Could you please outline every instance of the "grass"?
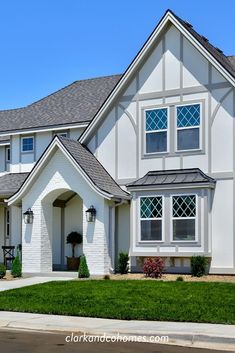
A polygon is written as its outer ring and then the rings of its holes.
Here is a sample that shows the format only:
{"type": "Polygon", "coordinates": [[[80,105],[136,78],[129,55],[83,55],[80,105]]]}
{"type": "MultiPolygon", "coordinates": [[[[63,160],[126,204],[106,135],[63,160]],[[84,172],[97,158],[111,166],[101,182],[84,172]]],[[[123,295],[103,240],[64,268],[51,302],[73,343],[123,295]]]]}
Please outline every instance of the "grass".
{"type": "Polygon", "coordinates": [[[89,280],[85,281],[74,281],[52,282],[8,291],[0,293],[0,310],[53,314],[122,319],[173,321],[200,322],[231,324],[235,324],[235,284],[231,283],[181,282],[143,281],[139,280],[133,281],[124,280],[116,281],[89,280]]]}

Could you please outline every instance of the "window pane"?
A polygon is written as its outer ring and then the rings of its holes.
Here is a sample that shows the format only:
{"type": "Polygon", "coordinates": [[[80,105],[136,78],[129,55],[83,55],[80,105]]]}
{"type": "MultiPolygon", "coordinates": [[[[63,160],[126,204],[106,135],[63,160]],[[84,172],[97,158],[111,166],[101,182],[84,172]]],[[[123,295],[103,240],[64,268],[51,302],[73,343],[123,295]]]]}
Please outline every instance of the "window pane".
{"type": "Polygon", "coordinates": [[[33,138],[31,137],[29,138],[23,138],[22,141],[22,151],[26,152],[27,151],[32,151],[33,149],[33,138]]]}
{"type": "Polygon", "coordinates": [[[177,149],[180,150],[184,150],[199,149],[200,144],[199,143],[199,128],[191,128],[193,129],[188,129],[178,130],[177,133],[177,149]]]}
{"type": "Polygon", "coordinates": [[[162,198],[161,196],[159,197],[147,197],[141,198],[140,206],[141,210],[141,218],[161,218],[162,216],[162,198]]]}
{"type": "Polygon", "coordinates": [[[158,240],[158,241],[162,240],[162,221],[160,220],[141,220],[141,240],[158,240]]]}
{"type": "Polygon", "coordinates": [[[173,220],[173,240],[177,240],[181,241],[186,240],[195,240],[195,219],[176,219],[178,220],[173,220]]]}
{"type": "Polygon", "coordinates": [[[199,104],[195,104],[193,105],[189,105],[177,107],[177,127],[182,127],[199,126],[200,124],[200,106],[199,104]]]}
{"type": "Polygon", "coordinates": [[[162,152],[166,152],[167,150],[167,132],[159,132],[155,133],[147,133],[146,136],[146,153],[162,152]]]}
{"type": "Polygon", "coordinates": [[[150,110],[146,111],[146,131],[159,130],[167,129],[167,108],[161,108],[163,109],[158,109],[150,110]]]}
{"type": "Polygon", "coordinates": [[[186,195],[184,196],[173,196],[172,200],[173,202],[173,217],[195,217],[196,215],[196,196],[194,195],[186,195]]]}

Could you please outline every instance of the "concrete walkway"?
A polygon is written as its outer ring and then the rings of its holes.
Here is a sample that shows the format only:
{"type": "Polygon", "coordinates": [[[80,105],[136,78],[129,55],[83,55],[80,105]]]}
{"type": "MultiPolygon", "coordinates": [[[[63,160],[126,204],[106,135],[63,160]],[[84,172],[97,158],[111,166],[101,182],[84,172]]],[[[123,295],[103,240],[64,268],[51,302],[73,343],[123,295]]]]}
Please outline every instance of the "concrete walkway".
{"type": "Polygon", "coordinates": [[[114,336],[120,335],[131,336],[146,336],[148,341],[150,341],[151,336],[168,336],[170,340],[166,343],[193,347],[200,347],[234,351],[235,349],[235,325],[200,324],[196,323],[163,322],[149,321],[135,321],[113,320],[93,318],[73,317],[68,316],[50,315],[24,313],[4,312],[0,311],[0,329],[10,329],[37,330],[51,332],[63,332],[67,335],[73,332],[75,335],[82,334],[114,336]]]}
{"type": "Polygon", "coordinates": [[[54,281],[71,280],[75,278],[73,277],[62,277],[64,276],[58,277],[45,277],[35,276],[33,277],[25,278],[21,278],[13,280],[0,280],[0,291],[2,291],[19,288],[32,285],[54,281]]]}

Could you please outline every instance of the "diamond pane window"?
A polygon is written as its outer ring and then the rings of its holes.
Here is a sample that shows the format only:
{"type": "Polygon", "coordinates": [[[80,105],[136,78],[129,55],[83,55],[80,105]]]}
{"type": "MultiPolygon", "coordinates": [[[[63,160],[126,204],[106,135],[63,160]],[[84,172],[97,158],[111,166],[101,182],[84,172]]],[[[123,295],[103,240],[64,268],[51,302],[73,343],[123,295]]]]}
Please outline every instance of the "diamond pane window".
{"type": "Polygon", "coordinates": [[[150,110],[146,111],[146,131],[161,130],[167,129],[167,108],[161,108],[163,109],[158,109],[150,110]]]}
{"type": "Polygon", "coordinates": [[[141,218],[161,218],[162,216],[162,197],[143,197],[145,198],[141,198],[141,218]]]}
{"type": "Polygon", "coordinates": [[[196,223],[196,195],[184,195],[182,196],[172,196],[172,204],[173,226],[173,241],[195,241],[196,223]]]}
{"type": "Polygon", "coordinates": [[[194,195],[187,195],[185,196],[173,196],[173,217],[195,217],[196,215],[196,196],[194,195]]]}
{"type": "Polygon", "coordinates": [[[160,196],[158,197],[142,197],[140,200],[140,223],[141,241],[162,241],[162,197],[160,196]]]}
{"type": "Polygon", "coordinates": [[[145,110],[145,122],[146,144],[146,153],[152,153],[167,152],[167,139],[168,117],[168,108],[160,108],[162,109],[145,110]]]}
{"type": "Polygon", "coordinates": [[[192,105],[178,106],[177,109],[177,151],[188,150],[196,150],[200,148],[200,114],[201,116],[200,108],[200,104],[196,104],[192,105]]]}
{"type": "Polygon", "coordinates": [[[177,127],[186,127],[199,126],[200,124],[200,105],[198,104],[193,104],[195,105],[191,105],[181,106],[177,107],[177,127]]]}

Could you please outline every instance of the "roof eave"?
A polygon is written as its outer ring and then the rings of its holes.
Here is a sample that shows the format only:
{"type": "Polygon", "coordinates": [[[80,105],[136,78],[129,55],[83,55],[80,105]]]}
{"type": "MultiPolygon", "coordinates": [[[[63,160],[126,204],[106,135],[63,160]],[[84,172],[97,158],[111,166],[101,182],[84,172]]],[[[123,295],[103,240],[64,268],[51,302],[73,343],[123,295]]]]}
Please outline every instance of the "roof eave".
{"type": "Polygon", "coordinates": [[[162,190],[183,189],[195,188],[198,189],[205,188],[214,189],[216,183],[214,182],[201,182],[195,183],[197,182],[193,182],[191,183],[187,183],[161,184],[149,185],[151,184],[141,185],[128,185],[126,186],[129,192],[130,191],[145,191],[149,190],[153,191],[162,190]]]}

